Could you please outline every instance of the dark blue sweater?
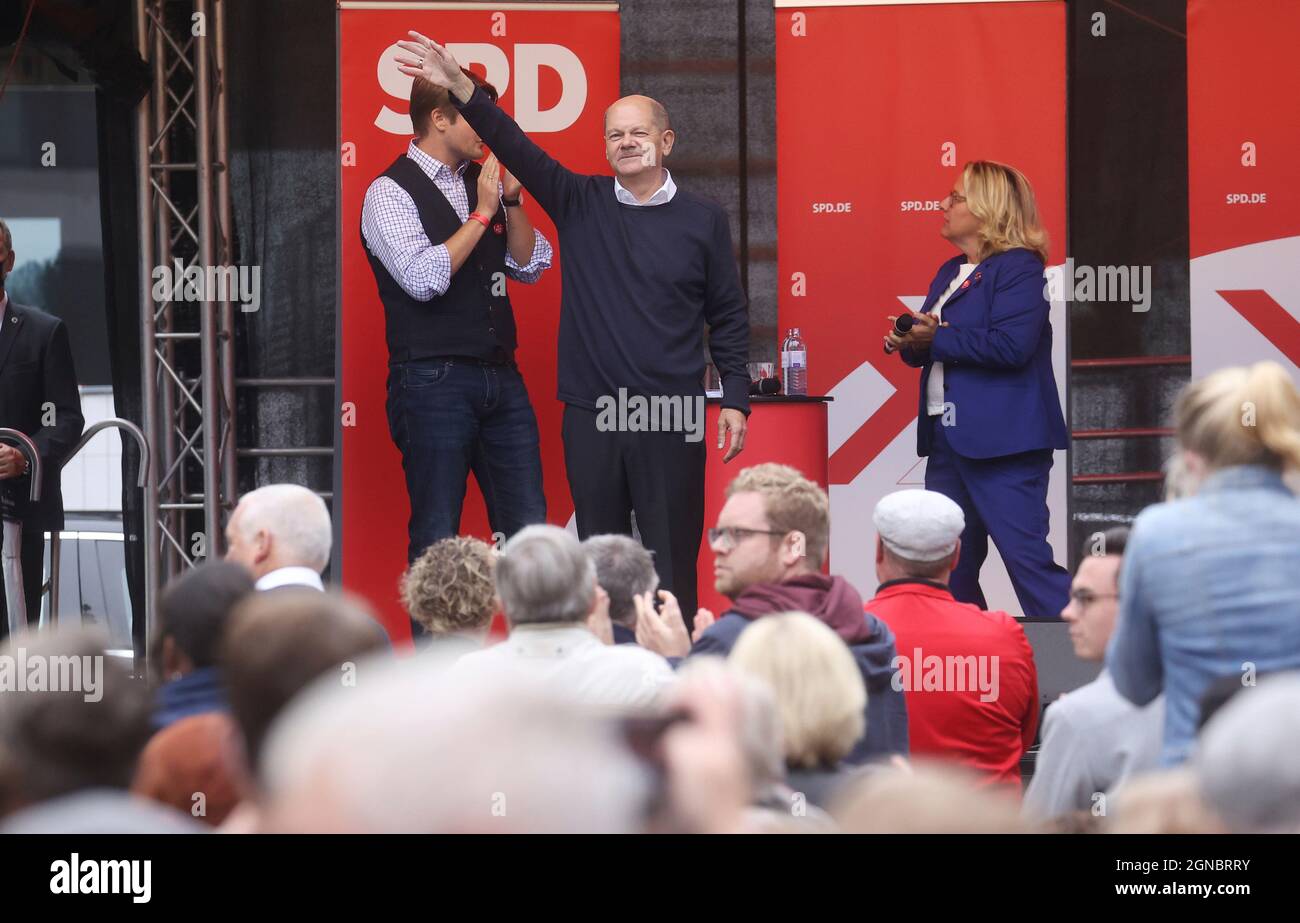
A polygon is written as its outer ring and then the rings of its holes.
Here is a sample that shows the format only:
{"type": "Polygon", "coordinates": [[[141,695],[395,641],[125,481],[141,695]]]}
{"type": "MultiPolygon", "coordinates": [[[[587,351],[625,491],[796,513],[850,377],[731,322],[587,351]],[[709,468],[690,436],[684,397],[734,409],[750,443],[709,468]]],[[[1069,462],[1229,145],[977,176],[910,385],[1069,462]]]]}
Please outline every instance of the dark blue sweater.
{"type": "Polygon", "coordinates": [[[540,148],[479,88],[466,103],[455,102],[466,120],[556,224],[561,252],[562,304],[558,341],[558,399],[594,411],[601,396],[616,398],[621,387],[630,394],[700,396],[705,364],[701,343],[704,323],[708,322],[710,354],[723,382],[723,406],[748,412],[748,312],[733,253],[727,215],[719,204],[680,189],[669,203],[647,207],[627,206],[616,201],[612,176],[574,174],[540,148]]]}

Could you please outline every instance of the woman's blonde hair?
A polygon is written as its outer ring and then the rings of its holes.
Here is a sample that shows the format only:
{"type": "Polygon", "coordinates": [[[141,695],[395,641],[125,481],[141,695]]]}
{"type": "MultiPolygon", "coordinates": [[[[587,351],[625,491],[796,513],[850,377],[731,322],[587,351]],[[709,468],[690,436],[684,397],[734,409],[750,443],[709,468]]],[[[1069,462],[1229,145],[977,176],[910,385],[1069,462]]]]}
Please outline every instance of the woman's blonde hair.
{"type": "Polygon", "coordinates": [[[1033,188],[1026,177],[1014,167],[994,161],[969,161],[962,170],[968,210],[980,221],[981,259],[1013,248],[1024,248],[1033,251],[1045,265],[1048,257],[1048,235],[1040,225],[1033,188]]]}
{"type": "Polygon", "coordinates": [[[786,765],[808,768],[837,765],[848,754],[865,732],[866,689],[853,655],[842,639],[829,627],[809,614],[797,612],[761,617],[742,632],[727,659],[741,671],[766,681],[773,689],[780,714],[786,765]]]}
{"type": "Polygon", "coordinates": [[[1237,465],[1260,465],[1284,471],[1300,471],[1300,394],[1284,369],[1277,362],[1263,361],[1247,367],[1226,368],[1188,385],[1179,396],[1174,411],[1177,434],[1181,447],[1200,455],[1211,470],[1237,465]]]}

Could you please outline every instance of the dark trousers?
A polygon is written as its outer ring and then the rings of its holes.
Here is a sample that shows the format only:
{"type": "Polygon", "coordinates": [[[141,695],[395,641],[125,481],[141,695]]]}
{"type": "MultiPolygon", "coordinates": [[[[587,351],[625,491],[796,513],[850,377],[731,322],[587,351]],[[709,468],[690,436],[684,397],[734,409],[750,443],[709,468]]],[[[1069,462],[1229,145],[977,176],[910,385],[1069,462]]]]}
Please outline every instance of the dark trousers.
{"type": "Polygon", "coordinates": [[[932,445],[925,472],[925,488],[946,495],[960,505],[966,518],[958,564],[950,578],[950,589],[957,600],[988,608],[979,583],[979,572],[987,555],[989,537],[994,541],[1005,564],[1025,616],[1058,617],[1067,602],[1072,578],[1055,560],[1047,538],[1049,527],[1047,495],[1053,453],[1046,449],[987,459],[964,458],[952,450],[939,416],[933,416],[921,424],[932,426],[932,445]]]}
{"type": "Polygon", "coordinates": [[[706,439],[690,443],[682,432],[604,432],[597,430],[597,412],[566,404],[563,417],[562,434],[567,472],[580,539],[599,534],[631,534],[631,515],[634,511],[642,544],[652,552],[662,588],[675,594],[688,625],[692,625],[698,603],[697,564],[703,530],[706,439]]]}
{"type": "Polygon", "coordinates": [[[411,508],[408,530],[408,564],[438,540],[458,534],[468,475],[472,472],[483,495],[492,531],[508,537],[526,525],[545,522],[546,516],[537,422],[521,375],[513,364],[490,364],[470,359],[444,358],[408,361],[391,366],[388,381],[387,413],[391,436],[401,453],[411,508]]]}
{"type": "MultiPolygon", "coordinates": [[[[32,626],[38,624],[40,612],[41,589],[43,578],[44,552],[44,530],[32,522],[24,523],[22,539],[21,558],[28,624],[32,626]]],[[[8,618],[7,603],[2,588],[0,588],[0,637],[6,637],[8,633],[8,618]]],[[[0,547],[4,546],[3,530],[0,530],[0,547]]]]}

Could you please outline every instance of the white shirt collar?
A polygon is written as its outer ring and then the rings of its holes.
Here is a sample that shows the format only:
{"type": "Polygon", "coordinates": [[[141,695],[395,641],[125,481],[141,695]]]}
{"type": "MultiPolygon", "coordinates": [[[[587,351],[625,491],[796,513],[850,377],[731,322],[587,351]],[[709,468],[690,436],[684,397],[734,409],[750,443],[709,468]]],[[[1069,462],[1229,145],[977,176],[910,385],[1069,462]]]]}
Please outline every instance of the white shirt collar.
{"type": "Polygon", "coordinates": [[[303,566],[289,566],[276,569],[264,575],[255,582],[255,590],[262,591],[284,586],[300,585],[324,592],[324,587],[319,574],[310,568],[303,566]]]}
{"type": "Polygon", "coordinates": [[[652,206],[664,204],[672,200],[677,190],[670,172],[664,168],[665,181],[646,202],[638,202],[636,197],[620,183],[617,177],[614,178],[614,189],[616,198],[620,203],[633,206],[652,206]]]}
{"type": "Polygon", "coordinates": [[[413,139],[408,146],[407,155],[419,165],[424,173],[432,179],[436,178],[438,174],[444,171],[459,177],[463,175],[469,162],[461,162],[457,167],[453,168],[419,148],[413,139]]]}

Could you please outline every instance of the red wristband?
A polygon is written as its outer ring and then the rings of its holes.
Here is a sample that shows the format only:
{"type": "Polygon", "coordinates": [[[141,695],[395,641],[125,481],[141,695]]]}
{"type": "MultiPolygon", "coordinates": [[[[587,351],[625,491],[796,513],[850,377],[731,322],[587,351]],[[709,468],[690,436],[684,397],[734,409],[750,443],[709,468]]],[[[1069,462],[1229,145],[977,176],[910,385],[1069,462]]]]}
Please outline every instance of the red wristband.
{"type": "Polygon", "coordinates": [[[487,229],[490,225],[490,219],[476,211],[469,214],[469,219],[478,221],[487,229]]]}

